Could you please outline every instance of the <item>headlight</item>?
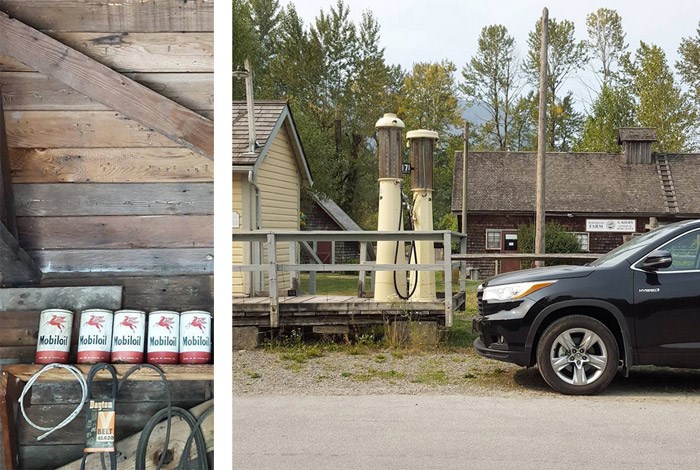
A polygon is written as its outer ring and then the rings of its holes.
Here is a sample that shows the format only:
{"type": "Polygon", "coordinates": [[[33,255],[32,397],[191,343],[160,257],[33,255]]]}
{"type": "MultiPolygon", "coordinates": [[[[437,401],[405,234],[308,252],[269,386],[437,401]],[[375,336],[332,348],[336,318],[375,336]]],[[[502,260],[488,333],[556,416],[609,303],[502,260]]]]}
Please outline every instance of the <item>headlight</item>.
{"type": "Polygon", "coordinates": [[[489,286],[484,289],[483,300],[490,300],[503,301],[520,299],[536,291],[551,285],[558,281],[554,280],[549,281],[529,282],[522,283],[510,284],[499,286],[489,286]]]}

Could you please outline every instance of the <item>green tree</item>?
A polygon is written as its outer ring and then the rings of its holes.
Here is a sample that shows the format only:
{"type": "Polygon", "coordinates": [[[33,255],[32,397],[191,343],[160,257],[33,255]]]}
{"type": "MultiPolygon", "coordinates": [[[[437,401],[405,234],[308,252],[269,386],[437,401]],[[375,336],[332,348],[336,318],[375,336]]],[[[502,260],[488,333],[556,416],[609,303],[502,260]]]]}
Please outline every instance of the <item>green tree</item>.
{"type": "Polygon", "coordinates": [[[640,41],[640,46],[637,50],[633,61],[627,56],[623,62],[631,86],[636,99],[636,115],[638,123],[642,126],[656,128],[658,141],[653,147],[655,151],[666,152],[680,152],[689,150],[689,139],[697,125],[697,116],[692,107],[689,97],[675,84],[673,74],[668,65],[664,51],[656,45],[649,45],[640,41]]]}
{"type": "Polygon", "coordinates": [[[510,133],[514,118],[512,109],[516,106],[519,90],[519,62],[515,49],[515,42],[513,37],[509,35],[506,27],[502,25],[492,25],[483,28],[478,39],[478,51],[462,69],[463,83],[460,87],[468,99],[470,104],[478,104],[486,109],[489,115],[488,121],[479,127],[483,143],[499,150],[507,150],[510,146],[510,133]]]}
{"type": "MultiPolygon", "coordinates": [[[[562,98],[561,94],[562,88],[567,78],[582,67],[588,61],[585,42],[575,40],[575,25],[569,20],[558,21],[550,18],[548,25],[549,42],[548,47],[548,73],[546,82],[547,94],[547,145],[550,150],[566,150],[566,146],[573,139],[575,135],[565,135],[561,132],[576,132],[580,127],[581,116],[573,111],[573,95],[569,94],[562,98]]],[[[541,22],[537,21],[534,31],[530,32],[528,38],[528,53],[522,69],[534,89],[539,89],[541,22]]]]}
{"type": "Polygon", "coordinates": [[[277,31],[280,19],[280,15],[279,0],[248,0],[251,16],[251,22],[259,48],[256,64],[255,96],[259,96],[262,98],[270,97],[273,93],[271,76],[269,72],[269,65],[275,55],[278,36],[277,31]]]}
{"type": "Polygon", "coordinates": [[[586,117],[581,138],[574,147],[575,151],[596,152],[607,152],[612,153],[619,152],[619,146],[617,142],[618,131],[619,127],[628,127],[634,125],[634,101],[625,88],[604,85],[592,107],[591,114],[586,117]]]}
{"type": "Polygon", "coordinates": [[[593,58],[597,59],[600,63],[600,68],[596,71],[599,73],[603,87],[610,85],[615,76],[616,68],[621,58],[628,46],[625,42],[626,35],[623,30],[621,18],[615,10],[604,8],[599,8],[596,12],[590,13],[587,17],[586,22],[588,37],[586,45],[593,58]]]}
{"type": "Polygon", "coordinates": [[[458,99],[456,82],[453,75],[457,67],[450,61],[444,60],[436,63],[415,63],[411,71],[405,77],[398,100],[400,116],[406,125],[406,129],[427,129],[437,131],[439,135],[444,136],[448,130],[461,124],[461,110],[458,99]]]}
{"type": "MultiPolygon", "coordinates": [[[[258,56],[259,45],[253,29],[249,4],[244,0],[233,0],[232,6],[233,14],[233,46],[232,57],[234,70],[243,67],[245,59],[249,59],[253,64],[258,56]]],[[[233,80],[233,99],[245,99],[245,86],[243,82],[238,80],[233,80]]]]}
{"type": "Polygon", "coordinates": [[[697,106],[700,107],[700,22],[695,36],[691,37],[683,38],[678,51],[681,58],[676,64],[677,69],[683,80],[688,86],[697,106]]]}

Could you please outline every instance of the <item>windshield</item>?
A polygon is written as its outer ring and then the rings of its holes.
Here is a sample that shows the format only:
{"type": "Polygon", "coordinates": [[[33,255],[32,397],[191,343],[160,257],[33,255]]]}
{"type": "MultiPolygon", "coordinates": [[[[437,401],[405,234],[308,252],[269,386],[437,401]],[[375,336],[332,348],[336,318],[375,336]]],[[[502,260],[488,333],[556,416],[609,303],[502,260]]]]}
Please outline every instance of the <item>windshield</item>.
{"type": "Polygon", "coordinates": [[[672,230],[676,229],[679,224],[675,224],[667,226],[661,227],[651,231],[643,235],[636,237],[614,249],[591,263],[590,266],[611,266],[618,263],[633,253],[641,250],[645,247],[656,242],[664,237],[672,230]]]}

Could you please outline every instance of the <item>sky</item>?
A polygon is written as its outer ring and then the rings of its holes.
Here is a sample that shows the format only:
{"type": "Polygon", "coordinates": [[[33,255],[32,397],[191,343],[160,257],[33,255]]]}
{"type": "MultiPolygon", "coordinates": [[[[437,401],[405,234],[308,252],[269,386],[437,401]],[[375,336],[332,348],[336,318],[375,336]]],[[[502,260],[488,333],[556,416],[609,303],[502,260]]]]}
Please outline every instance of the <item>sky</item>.
{"type": "MultiPolygon", "coordinates": [[[[358,24],[363,11],[370,9],[381,26],[381,42],[385,49],[385,58],[389,64],[399,64],[405,69],[410,69],[415,62],[434,62],[449,58],[458,68],[457,78],[461,80],[461,69],[476,52],[478,37],[483,26],[503,23],[514,38],[521,58],[525,57],[527,36],[541,16],[544,7],[548,8],[550,19],[574,21],[577,39],[586,39],[585,16],[602,7],[616,10],[621,17],[629,49],[632,53],[638,48],[640,40],[658,45],[666,52],[668,63],[673,69],[678,56],[677,50],[682,38],[695,36],[700,20],[700,0],[668,0],[606,1],[564,0],[547,4],[540,1],[526,0],[434,0],[429,2],[414,0],[344,0],[350,9],[350,18],[358,24]]],[[[292,2],[306,26],[313,22],[320,10],[330,11],[336,0],[280,0],[281,7],[292,2]]],[[[584,101],[593,75],[585,73],[567,80],[566,88],[571,89],[584,101]]]]}

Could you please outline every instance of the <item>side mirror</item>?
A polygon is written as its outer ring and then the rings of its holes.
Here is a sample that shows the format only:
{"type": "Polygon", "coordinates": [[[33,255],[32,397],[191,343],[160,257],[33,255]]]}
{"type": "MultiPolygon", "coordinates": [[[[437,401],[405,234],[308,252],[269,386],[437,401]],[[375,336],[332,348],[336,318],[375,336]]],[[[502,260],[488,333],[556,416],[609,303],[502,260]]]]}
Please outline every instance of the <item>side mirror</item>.
{"type": "Polygon", "coordinates": [[[653,271],[670,267],[672,263],[672,255],[669,251],[665,250],[654,250],[646,256],[646,257],[641,263],[639,267],[644,270],[649,271],[653,271]]]}

